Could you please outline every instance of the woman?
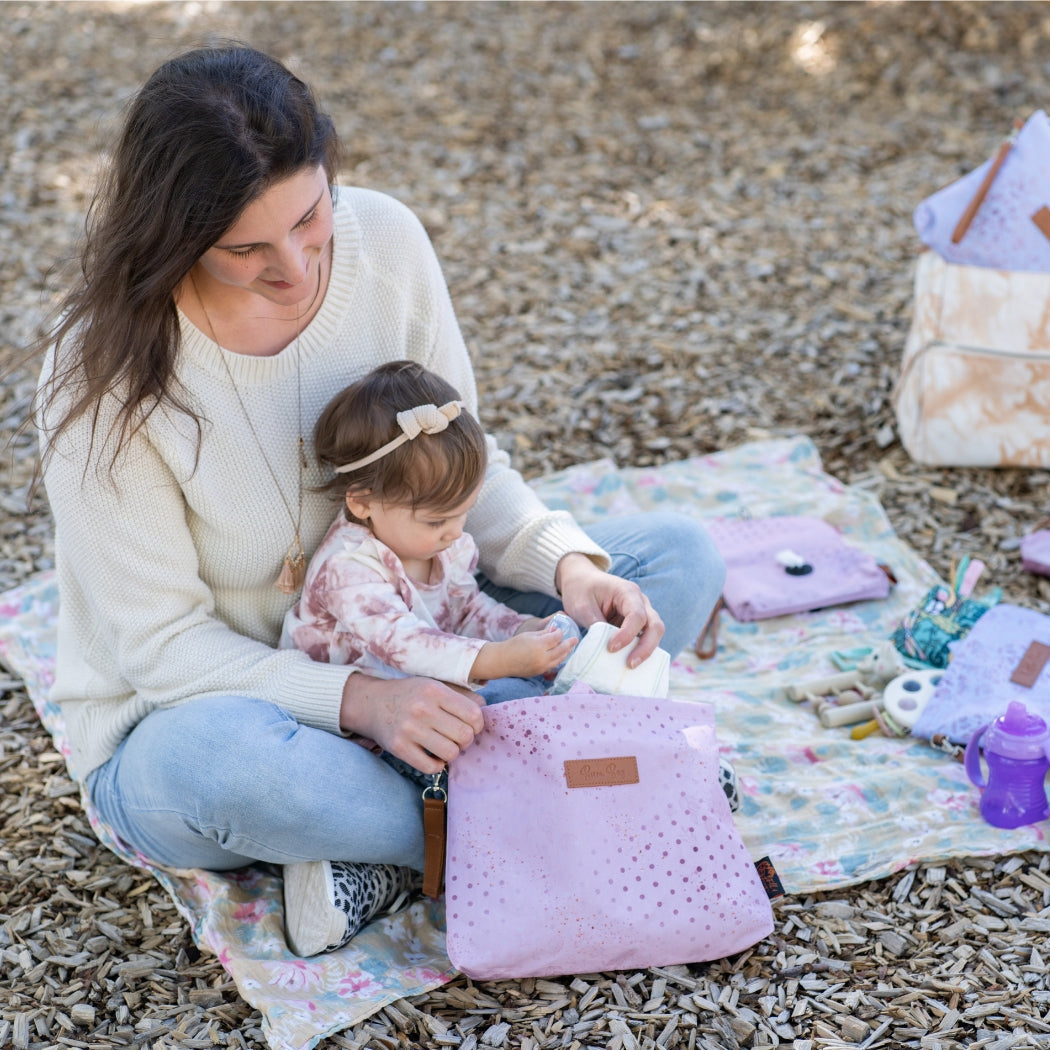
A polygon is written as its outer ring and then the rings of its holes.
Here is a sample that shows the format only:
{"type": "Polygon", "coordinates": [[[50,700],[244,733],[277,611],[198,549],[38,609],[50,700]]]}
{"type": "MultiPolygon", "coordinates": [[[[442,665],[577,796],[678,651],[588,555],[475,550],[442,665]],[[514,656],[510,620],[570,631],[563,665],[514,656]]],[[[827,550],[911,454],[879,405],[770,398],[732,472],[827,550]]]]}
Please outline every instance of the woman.
{"type": "MultiPolygon", "coordinates": [[[[258,860],[286,866],[286,920],[290,941],[302,954],[336,945],[404,890],[424,864],[420,791],[410,779],[348,738],[363,735],[420,773],[435,773],[471,744],[483,723],[477,699],[432,679],[381,681],[277,647],[283,617],[294,600],[304,564],[330,525],[332,507],[317,489],[328,479],[307,456],[305,442],[330,395],[386,360],[408,358],[442,375],[477,415],[473,372],[435,255],[421,224],[397,201],[361,188],[332,189],[340,158],[337,135],[306,86],[277,62],[246,47],[198,49],[166,63],[147,81],[128,111],[109,174],[91,209],[80,280],[69,294],[44,367],[37,414],[44,450],[44,478],[54,515],[61,605],[54,700],[61,706],[72,751],[69,765],[121,840],[161,865],[229,870],[258,860]]],[[[562,607],[583,626],[604,618],[620,626],[611,644],[640,662],[661,642],[676,652],[700,630],[721,589],[724,569],[701,529],[677,515],[610,519],[584,533],[568,514],[545,509],[490,440],[490,467],[468,526],[479,544],[485,586],[500,600],[534,616],[562,607]]]]}

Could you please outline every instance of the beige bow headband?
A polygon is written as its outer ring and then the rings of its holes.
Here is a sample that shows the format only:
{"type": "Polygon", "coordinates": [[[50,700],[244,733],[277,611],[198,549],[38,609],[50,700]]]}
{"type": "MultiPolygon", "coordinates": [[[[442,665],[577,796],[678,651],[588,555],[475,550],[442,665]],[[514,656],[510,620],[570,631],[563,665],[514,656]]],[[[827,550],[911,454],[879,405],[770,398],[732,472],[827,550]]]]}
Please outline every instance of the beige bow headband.
{"type": "Polygon", "coordinates": [[[422,405],[397,413],[396,419],[402,431],[400,435],[370,454],[351,463],[335,468],[335,472],[339,474],[351,472],[376,461],[420,434],[436,434],[446,429],[450,421],[458,417],[463,407],[463,402],[458,400],[449,402],[439,407],[432,404],[422,405]]]}

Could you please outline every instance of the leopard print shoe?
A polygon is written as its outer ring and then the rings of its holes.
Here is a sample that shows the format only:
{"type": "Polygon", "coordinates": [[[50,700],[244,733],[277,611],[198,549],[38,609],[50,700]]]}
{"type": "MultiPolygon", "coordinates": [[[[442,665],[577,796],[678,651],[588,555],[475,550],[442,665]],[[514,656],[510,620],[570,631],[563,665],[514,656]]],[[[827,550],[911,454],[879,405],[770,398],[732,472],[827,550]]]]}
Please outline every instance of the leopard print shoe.
{"type": "Polygon", "coordinates": [[[739,782],[734,767],[725,759],[719,756],[718,763],[718,774],[719,784],[728,801],[731,812],[735,813],[739,810],[741,802],[739,782]]]}
{"type": "Polygon", "coordinates": [[[371,920],[386,911],[395,910],[404,904],[413,890],[419,888],[421,876],[412,869],[385,864],[316,861],[284,865],[285,934],[288,945],[295,954],[306,957],[333,950],[343,945],[371,920]]]}

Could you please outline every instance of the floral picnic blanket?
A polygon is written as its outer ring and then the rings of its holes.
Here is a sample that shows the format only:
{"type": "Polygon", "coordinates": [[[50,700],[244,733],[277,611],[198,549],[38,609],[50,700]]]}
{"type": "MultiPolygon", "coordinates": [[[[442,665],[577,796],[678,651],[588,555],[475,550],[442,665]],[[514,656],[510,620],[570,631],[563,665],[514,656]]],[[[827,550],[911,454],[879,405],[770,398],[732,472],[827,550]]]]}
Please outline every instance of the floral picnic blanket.
{"type": "MultiPolygon", "coordinates": [[[[549,505],[570,510],[584,524],[604,515],[660,508],[682,511],[703,520],[740,516],[807,515],[823,518],[841,530],[845,538],[892,568],[898,581],[889,598],[758,622],[738,623],[723,612],[717,657],[704,662],[688,651],[678,655],[671,668],[671,697],[713,704],[720,748],[735,766],[744,790],[737,824],[753,857],[770,856],[790,894],[826,890],[884,876],[919,861],[1050,848],[1041,824],[1007,831],[986,825],[977,812],[978,792],[969,784],[962,766],[916,738],[891,739],[877,734],[855,742],[846,729],[824,729],[809,706],[786,699],[786,687],[834,672],[831,654],[879,644],[937,579],[931,569],[896,537],[877,499],[862,489],[846,486],[824,472],[816,449],[807,438],[750,443],[725,452],[652,468],[618,468],[610,461],[591,462],[542,479],[533,486],[549,505]]],[[[392,1001],[431,990],[455,975],[444,951],[443,904],[420,901],[398,915],[372,924],[343,949],[308,961],[293,956],[283,941],[281,879],[260,869],[229,873],[162,869],[126,852],[88,806],[88,816],[102,841],[130,863],[151,871],[172,897],[201,948],[216,953],[246,1001],[258,1009],[272,1050],[308,1050],[329,1034],[354,1026],[392,1001]]],[[[46,573],[0,597],[0,660],[24,679],[39,716],[62,754],[68,750],[59,711],[48,701],[54,654],[57,595],[53,577],[46,573]]]]}

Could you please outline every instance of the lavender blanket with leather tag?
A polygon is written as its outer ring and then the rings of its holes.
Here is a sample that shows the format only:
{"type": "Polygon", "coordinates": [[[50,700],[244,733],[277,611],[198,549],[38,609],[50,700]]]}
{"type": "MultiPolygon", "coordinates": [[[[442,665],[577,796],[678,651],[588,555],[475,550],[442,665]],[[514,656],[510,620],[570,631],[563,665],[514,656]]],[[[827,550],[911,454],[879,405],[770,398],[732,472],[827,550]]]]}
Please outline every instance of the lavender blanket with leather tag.
{"type": "Polygon", "coordinates": [[[1050,667],[1045,666],[1050,655],[1050,617],[1027,608],[1000,602],[983,614],[963,638],[951,644],[951,659],[935,690],[912,731],[915,736],[928,739],[939,733],[958,743],[966,743],[975,732],[1004,711],[1011,701],[1020,700],[1029,711],[1050,722],[1050,667]]]}
{"type": "Polygon", "coordinates": [[[821,518],[800,516],[775,516],[763,518],[722,519],[707,523],[708,533],[725,560],[727,573],[723,593],[724,604],[735,619],[745,622],[819,609],[866,599],[887,598],[890,578],[871,555],[847,543],[837,529],[821,518]]]}

